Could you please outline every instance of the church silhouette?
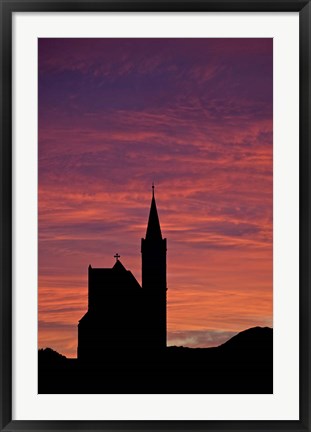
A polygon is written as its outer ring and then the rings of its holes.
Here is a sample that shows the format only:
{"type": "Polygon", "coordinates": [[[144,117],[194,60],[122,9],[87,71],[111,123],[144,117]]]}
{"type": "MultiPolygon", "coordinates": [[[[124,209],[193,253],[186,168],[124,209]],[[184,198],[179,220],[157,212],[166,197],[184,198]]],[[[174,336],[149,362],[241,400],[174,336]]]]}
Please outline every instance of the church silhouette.
{"type": "Polygon", "coordinates": [[[167,242],[162,236],[155,198],[153,184],[151,205],[145,239],[141,238],[142,270],[142,287],[132,273],[124,267],[118,254],[115,255],[116,261],[112,268],[93,268],[89,264],[88,273],[88,310],[78,323],[78,345],[77,354],[79,360],[91,362],[95,359],[106,360],[122,351],[140,352],[144,350],[144,354],[163,351],[166,347],[166,330],[167,316],[166,312],[167,294],[166,262],[167,242]]]}

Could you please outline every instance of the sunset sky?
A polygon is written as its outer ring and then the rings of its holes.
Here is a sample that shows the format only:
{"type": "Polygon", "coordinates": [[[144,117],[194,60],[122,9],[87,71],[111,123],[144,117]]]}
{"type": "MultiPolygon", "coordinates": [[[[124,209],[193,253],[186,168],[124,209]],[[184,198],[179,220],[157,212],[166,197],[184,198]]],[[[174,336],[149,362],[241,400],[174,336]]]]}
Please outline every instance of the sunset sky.
{"type": "Polygon", "coordinates": [[[145,234],[151,199],[151,183],[155,182],[155,193],[163,237],[167,237],[168,297],[168,345],[217,346],[238,332],[253,326],[272,326],[272,131],[273,41],[268,39],[39,39],[39,347],[50,347],[67,356],[76,357],[78,321],[87,310],[87,270],[89,263],[94,267],[112,267],[115,261],[114,256],[118,251],[122,263],[141,282],[140,240],[145,234]]]}

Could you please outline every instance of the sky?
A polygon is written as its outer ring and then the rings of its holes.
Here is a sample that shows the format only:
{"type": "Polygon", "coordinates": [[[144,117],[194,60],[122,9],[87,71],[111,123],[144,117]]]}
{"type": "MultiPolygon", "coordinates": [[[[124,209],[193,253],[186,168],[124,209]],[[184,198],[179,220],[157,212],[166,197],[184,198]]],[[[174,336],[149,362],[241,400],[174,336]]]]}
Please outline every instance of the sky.
{"type": "Polygon", "coordinates": [[[273,94],[273,39],[69,39],[38,39],[38,80],[39,98],[38,121],[39,203],[39,264],[38,311],[39,347],[49,347],[69,357],[76,357],[77,341],[77,324],[87,310],[87,266],[112,268],[115,261],[114,256],[118,251],[122,263],[141,283],[141,264],[140,241],[145,235],[151,200],[151,184],[155,182],[155,194],[163,237],[167,238],[168,321],[167,344],[200,347],[218,346],[240,331],[256,326],[272,326],[273,291],[272,280],[273,94]]]}

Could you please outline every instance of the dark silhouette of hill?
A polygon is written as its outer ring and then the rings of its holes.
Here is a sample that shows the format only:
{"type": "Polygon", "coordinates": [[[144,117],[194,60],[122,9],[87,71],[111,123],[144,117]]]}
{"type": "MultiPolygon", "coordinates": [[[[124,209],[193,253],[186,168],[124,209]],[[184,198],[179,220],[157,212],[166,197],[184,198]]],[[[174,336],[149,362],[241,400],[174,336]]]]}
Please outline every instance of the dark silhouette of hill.
{"type": "Polygon", "coordinates": [[[234,336],[227,341],[223,344],[218,347],[224,350],[231,350],[235,349],[244,350],[249,350],[251,349],[260,350],[268,348],[272,348],[273,340],[273,332],[271,328],[267,327],[255,327],[243,331],[234,336]]]}
{"type": "Polygon", "coordinates": [[[251,393],[256,394],[273,392],[273,329],[256,327],[244,331],[238,334],[219,347],[207,348],[169,347],[163,350],[146,350],[116,349],[112,352],[107,352],[105,359],[101,358],[91,363],[83,362],[73,359],[67,359],[63,356],[50,349],[39,350],[39,393],[177,393],[251,393]]]}

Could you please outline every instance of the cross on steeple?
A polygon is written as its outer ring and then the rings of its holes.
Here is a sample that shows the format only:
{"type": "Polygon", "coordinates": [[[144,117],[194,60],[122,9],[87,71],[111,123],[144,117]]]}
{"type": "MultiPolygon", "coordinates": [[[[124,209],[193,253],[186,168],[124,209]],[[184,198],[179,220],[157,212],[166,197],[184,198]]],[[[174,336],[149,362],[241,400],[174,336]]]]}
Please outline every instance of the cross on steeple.
{"type": "Polygon", "coordinates": [[[120,256],[117,252],[115,256],[114,254],[114,259],[115,257],[117,262],[118,260],[120,257],[120,256]]]}
{"type": "Polygon", "coordinates": [[[155,190],[154,182],[152,182],[152,195],[154,198],[154,188],[155,190]]]}

